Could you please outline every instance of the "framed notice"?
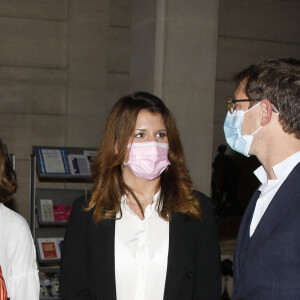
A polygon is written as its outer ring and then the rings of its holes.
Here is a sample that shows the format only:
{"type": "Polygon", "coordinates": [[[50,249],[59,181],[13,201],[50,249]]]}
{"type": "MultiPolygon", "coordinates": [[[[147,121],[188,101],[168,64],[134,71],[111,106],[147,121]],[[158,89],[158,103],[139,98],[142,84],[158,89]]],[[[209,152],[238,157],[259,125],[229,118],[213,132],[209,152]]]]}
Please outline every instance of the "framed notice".
{"type": "Polygon", "coordinates": [[[43,147],[39,147],[38,150],[38,157],[40,169],[41,174],[70,174],[70,170],[68,161],[65,149],[61,148],[55,148],[57,149],[43,147]]]}
{"type": "Polygon", "coordinates": [[[38,245],[40,256],[42,260],[57,260],[61,258],[61,250],[63,239],[64,238],[38,238],[38,245]]]}

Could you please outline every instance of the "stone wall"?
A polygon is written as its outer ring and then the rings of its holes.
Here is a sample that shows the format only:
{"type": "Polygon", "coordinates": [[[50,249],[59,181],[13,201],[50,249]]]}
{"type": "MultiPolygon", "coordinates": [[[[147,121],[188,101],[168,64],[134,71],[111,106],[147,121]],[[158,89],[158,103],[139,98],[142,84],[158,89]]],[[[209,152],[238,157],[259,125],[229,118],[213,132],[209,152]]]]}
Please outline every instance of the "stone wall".
{"type": "MultiPolygon", "coordinates": [[[[82,146],[97,147],[110,109],[119,97],[137,89],[144,89],[161,96],[174,113],[177,120],[189,168],[196,187],[206,194],[210,193],[211,162],[216,153],[218,145],[225,142],[222,127],[226,112],[225,99],[233,94],[235,87],[231,80],[232,74],[265,57],[292,56],[300,58],[300,2],[293,0],[189,0],[185,1],[173,0],[138,1],[132,0],[26,0],[2,0],[0,6],[0,136],[8,146],[10,152],[16,154],[16,167],[18,175],[19,189],[16,198],[17,211],[29,218],[29,195],[30,155],[32,145],[82,146]]],[[[69,185],[57,184],[52,186],[64,187],[69,185]]]]}
{"type": "MultiPolygon", "coordinates": [[[[29,215],[29,195],[30,157],[32,145],[97,147],[108,113],[116,99],[129,92],[130,5],[130,0],[87,0],[26,0],[2,0],[0,7],[0,123],[0,136],[8,146],[9,152],[15,154],[19,188],[16,197],[16,210],[28,219],[29,215]]],[[[50,185],[63,187],[63,184],[50,185]]],[[[50,186],[47,184],[39,184],[39,186],[50,186]]]]}
{"type": "Polygon", "coordinates": [[[235,84],[232,80],[234,74],[254,63],[266,58],[293,57],[300,59],[300,2],[293,0],[220,0],[218,42],[217,67],[215,98],[214,123],[214,138],[213,157],[215,156],[218,145],[225,143],[223,131],[223,124],[227,111],[227,107],[225,101],[227,97],[233,96],[235,89],[235,84]]]}

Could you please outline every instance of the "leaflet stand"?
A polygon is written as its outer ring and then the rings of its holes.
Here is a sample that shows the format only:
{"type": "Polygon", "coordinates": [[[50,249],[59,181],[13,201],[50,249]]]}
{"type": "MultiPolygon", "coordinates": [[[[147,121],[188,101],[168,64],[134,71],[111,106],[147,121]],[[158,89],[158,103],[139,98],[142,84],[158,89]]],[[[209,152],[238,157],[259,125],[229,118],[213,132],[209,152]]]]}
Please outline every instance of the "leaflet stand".
{"type": "Polygon", "coordinates": [[[79,183],[92,183],[89,164],[91,159],[96,153],[96,148],[61,147],[33,146],[33,152],[31,156],[31,167],[30,190],[31,207],[30,214],[30,227],[36,246],[39,266],[41,291],[40,295],[40,299],[47,300],[59,300],[59,268],[61,253],[61,246],[63,242],[64,235],[73,202],[77,198],[82,195],[87,195],[87,188],[83,189],[45,188],[37,188],[37,178],[38,182],[59,183],[71,183],[77,187],[79,183]]]}

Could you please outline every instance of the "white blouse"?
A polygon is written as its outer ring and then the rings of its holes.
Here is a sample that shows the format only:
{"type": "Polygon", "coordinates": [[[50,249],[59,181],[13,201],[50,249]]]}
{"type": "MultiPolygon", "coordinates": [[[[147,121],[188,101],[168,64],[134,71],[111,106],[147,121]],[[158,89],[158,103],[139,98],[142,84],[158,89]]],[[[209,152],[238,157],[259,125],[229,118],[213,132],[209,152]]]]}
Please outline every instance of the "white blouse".
{"type": "Polygon", "coordinates": [[[117,300],[162,300],[164,295],[164,291],[167,269],[167,265],[169,246],[169,222],[162,219],[158,214],[156,210],[156,203],[160,193],[157,193],[152,204],[147,206],[144,215],[146,219],[142,220],[126,205],[126,197],[122,197],[122,218],[116,221],[115,234],[115,268],[117,300]]]}
{"type": "Polygon", "coordinates": [[[8,296],[11,300],[39,300],[39,290],[40,286],[36,261],[36,252],[30,230],[27,223],[23,217],[6,207],[0,203],[0,263],[7,290],[8,296]]]}

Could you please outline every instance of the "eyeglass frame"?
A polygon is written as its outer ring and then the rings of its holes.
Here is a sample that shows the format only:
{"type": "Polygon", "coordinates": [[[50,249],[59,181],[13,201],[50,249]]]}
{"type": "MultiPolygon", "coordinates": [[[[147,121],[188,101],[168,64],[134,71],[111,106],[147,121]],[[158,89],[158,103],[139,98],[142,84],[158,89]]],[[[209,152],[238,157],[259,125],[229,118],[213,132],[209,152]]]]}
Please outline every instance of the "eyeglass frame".
{"type": "MultiPolygon", "coordinates": [[[[226,100],[228,111],[231,114],[233,114],[235,110],[231,105],[236,103],[237,102],[248,102],[246,101],[252,102],[256,102],[264,100],[265,99],[234,99],[230,97],[227,99],[226,100]]],[[[276,113],[280,112],[279,111],[279,110],[274,104],[270,102],[272,106],[272,110],[276,113]]]]}

